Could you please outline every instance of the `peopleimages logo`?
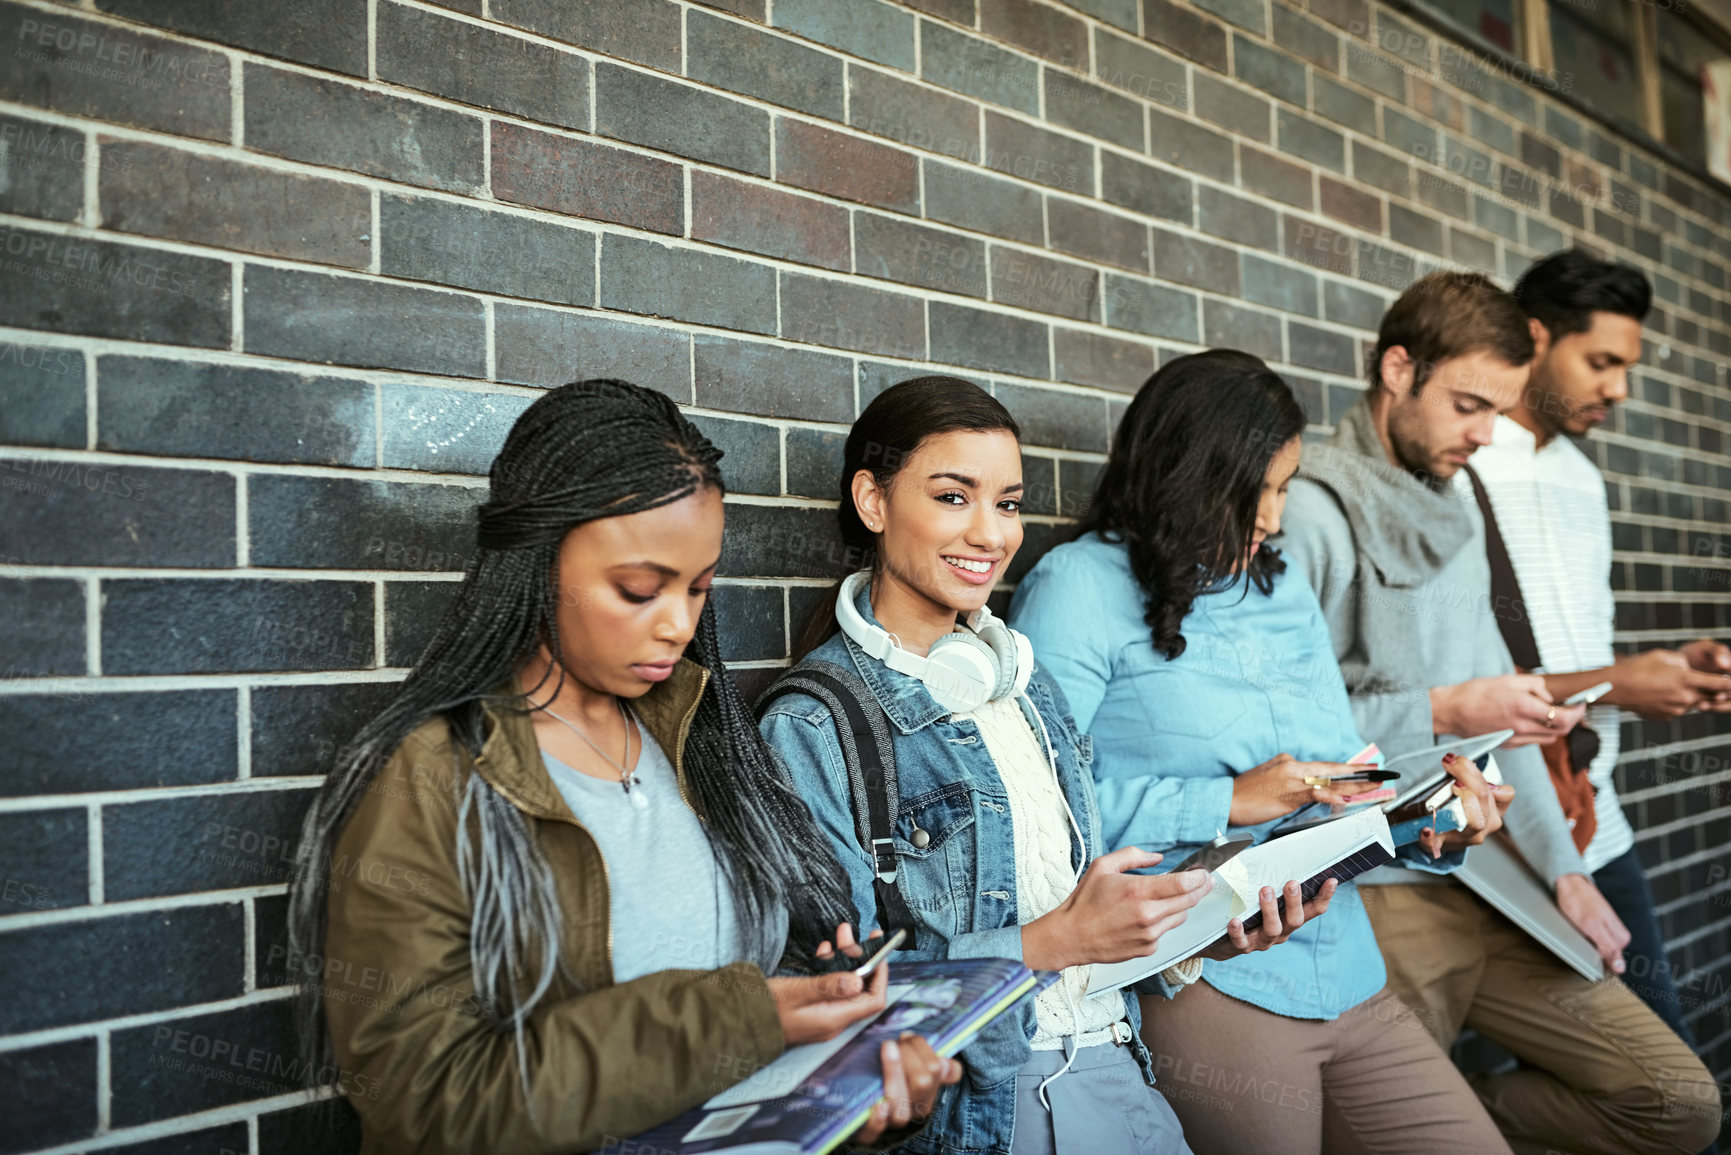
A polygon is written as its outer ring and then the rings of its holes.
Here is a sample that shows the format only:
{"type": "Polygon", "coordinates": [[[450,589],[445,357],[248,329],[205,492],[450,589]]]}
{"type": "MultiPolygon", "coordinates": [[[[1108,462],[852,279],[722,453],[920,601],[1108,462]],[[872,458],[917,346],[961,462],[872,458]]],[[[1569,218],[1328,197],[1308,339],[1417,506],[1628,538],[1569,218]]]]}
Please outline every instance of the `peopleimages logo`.
{"type": "Polygon", "coordinates": [[[7,229],[0,233],[0,253],[17,260],[8,261],[8,267],[42,279],[80,283],[105,291],[108,286],[124,283],[190,297],[196,295],[199,279],[179,270],[137,259],[127,252],[103,254],[96,244],[75,242],[65,237],[7,229]]]}

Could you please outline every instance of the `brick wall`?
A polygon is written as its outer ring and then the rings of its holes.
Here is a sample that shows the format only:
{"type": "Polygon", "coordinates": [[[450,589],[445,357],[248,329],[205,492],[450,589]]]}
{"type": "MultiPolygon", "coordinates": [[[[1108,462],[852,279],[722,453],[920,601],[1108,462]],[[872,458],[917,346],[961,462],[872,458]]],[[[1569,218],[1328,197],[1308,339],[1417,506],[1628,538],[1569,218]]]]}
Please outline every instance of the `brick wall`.
{"type": "MultiPolygon", "coordinates": [[[[284,878],[297,819],[332,751],[412,661],[471,549],[470,513],[504,429],[540,389],[584,375],[620,375],[671,393],[728,452],[728,536],[717,605],[743,679],[761,686],[836,566],[829,506],[842,432],[884,384],[935,366],[988,382],[1028,430],[1029,531],[1019,570],[1057,538],[1086,495],[1125,399],[1163,357],[1217,343],[1250,349],[1283,367],[1320,431],[1356,399],[1360,353],[1386,302],[1419,272],[1443,264],[1515,276],[1533,256],[1578,241],[1646,268],[1659,296],[1633,398],[1590,445],[1611,481],[1622,643],[1649,645],[1731,627],[1726,523],[1731,207],[1724,191],[1581,115],[1560,79],[1474,58],[1448,39],[1367,0],[1074,0],[772,0],[439,0],[304,0],[228,5],[179,0],[0,0],[0,732],[0,976],[0,1150],[305,1152],[352,1143],[314,1130],[294,1080],[283,944],[284,878]]],[[[1731,880],[1726,877],[1731,741],[1701,718],[1626,728],[1623,783],[1695,1023],[1714,1070],[1731,1073],[1731,880]]]]}

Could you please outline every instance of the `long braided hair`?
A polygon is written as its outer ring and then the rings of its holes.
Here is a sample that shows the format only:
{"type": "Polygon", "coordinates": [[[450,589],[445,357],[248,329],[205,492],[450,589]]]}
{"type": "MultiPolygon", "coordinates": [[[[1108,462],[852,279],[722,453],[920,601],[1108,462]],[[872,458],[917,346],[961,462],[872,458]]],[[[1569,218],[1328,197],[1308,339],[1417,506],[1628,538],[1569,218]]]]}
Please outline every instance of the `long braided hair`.
{"type": "MultiPolygon", "coordinates": [[[[491,469],[489,500],[478,508],[477,548],[433,638],[389,704],[341,752],[305,817],[289,899],[290,958],[321,959],[324,952],[332,853],[340,832],[382,767],[409,734],[435,715],[448,722],[453,746],[474,758],[487,738],[486,710],[527,710],[553,672],[517,697],[500,692],[538,645],[545,644],[562,679],[555,571],[561,542],[572,528],[597,518],[627,515],[671,504],[705,488],[722,491],[718,451],[664,395],[621,381],[595,378],[551,390],[520,415],[491,469]]],[[[834,853],[771,756],[721,660],[713,609],[706,605],[685,656],[713,672],[689,729],[683,759],[716,859],[735,899],[746,958],[771,973],[784,957],[806,961],[839,921],[856,918],[834,853]]],[[[515,1030],[521,1077],[527,1082],[522,1027],[560,972],[577,985],[559,956],[561,922],[554,878],[522,812],[481,777],[458,768],[456,850],[459,877],[471,907],[470,952],[477,1003],[498,1030],[515,1030]]],[[[303,982],[297,1011],[304,1065],[315,1081],[334,1069],[320,983],[303,982]]]]}

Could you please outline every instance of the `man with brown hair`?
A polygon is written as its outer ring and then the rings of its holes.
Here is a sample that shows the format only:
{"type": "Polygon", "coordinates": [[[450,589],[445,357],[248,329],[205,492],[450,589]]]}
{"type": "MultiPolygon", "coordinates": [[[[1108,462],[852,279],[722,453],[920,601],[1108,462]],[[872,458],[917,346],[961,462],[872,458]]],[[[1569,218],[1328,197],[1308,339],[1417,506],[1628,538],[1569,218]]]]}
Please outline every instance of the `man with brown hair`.
{"type": "MultiPolygon", "coordinates": [[[[1290,493],[1280,545],[1288,561],[1307,575],[1324,609],[1361,732],[1390,756],[1505,727],[1516,735],[1496,756],[1517,797],[1505,825],[1531,866],[1556,890],[1559,906],[1580,925],[1605,907],[1576,849],[1539,747],[1577,724],[1584,710],[1554,701],[1541,676],[1517,674],[1495,619],[1483,522],[1462,466],[1491,439],[1496,416],[1518,404],[1535,350],[1523,311],[1513,297],[1479,274],[1438,272],[1411,285],[1385,315],[1369,364],[1367,395],[1342,417],[1328,445],[1309,448],[1290,493]]],[[[1445,1048],[1466,1025],[1524,1061],[1523,1070],[1479,1078],[1475,1088],[1516,1152],[1693,1152],[1708,1144],[1718,1128],[1718,1091],[1700,1061],[1618,978],[1587,982],[1458,882],[1408,866],[1392,865],[1366,875],[1360,888],[1388,966],[1390,986],[1422,1017],[1445,1048]]]]}

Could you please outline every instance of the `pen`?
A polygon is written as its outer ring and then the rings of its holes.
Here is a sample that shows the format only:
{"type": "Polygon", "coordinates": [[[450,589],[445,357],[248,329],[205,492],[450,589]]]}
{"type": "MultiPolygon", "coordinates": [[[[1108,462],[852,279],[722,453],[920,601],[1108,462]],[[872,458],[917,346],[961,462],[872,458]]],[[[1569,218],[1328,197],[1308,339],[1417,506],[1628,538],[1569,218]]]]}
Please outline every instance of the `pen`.
{"type": "Polygon", "coordinates": [[[1304,779],[1304,784],[1312,786],[1325,786],[1340,783],[1384,782],[1400,778],[1399,772],[1379,770],[1370,770],[1331,778],[1311,776],[1304,779]]]}

